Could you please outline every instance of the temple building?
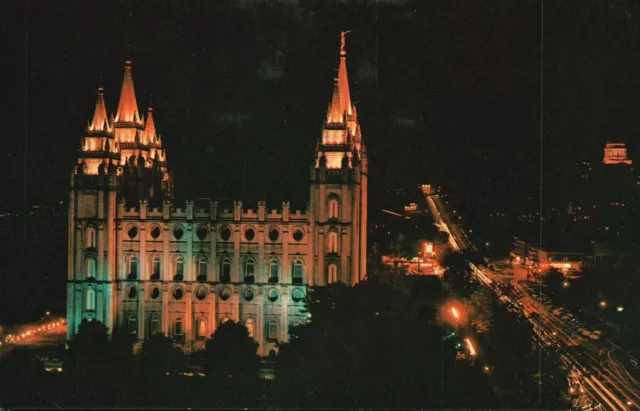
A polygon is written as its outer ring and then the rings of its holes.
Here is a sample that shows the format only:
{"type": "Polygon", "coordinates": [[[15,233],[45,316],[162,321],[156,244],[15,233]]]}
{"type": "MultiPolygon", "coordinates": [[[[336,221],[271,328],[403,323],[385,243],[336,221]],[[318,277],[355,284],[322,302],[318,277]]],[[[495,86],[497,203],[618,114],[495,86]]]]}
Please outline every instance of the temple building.
{"type": "Polygon", "coordinates": [[[607,143],[604,150],[604,158],[603,160],[604,164],[618,164],[622,163],[631,165],[632,161],[627,158],[627,149],[624,143],[607,143]]]}
{"type": "Polygon", "coordinates": [[[204,204],[187,200],[181,208],[173,198],[173,181],[162,136],[158,133],[152,107],[141,113],[136,99],[131,61],[125,62],[124,78],[115,116],[108,113],[102,88],[98,89],[95,110],[82,138],[70,184],[67,301],[68,339],[72,338],[83,319],[98,319],[111,331],[118,328],[135,335],[138,342],[155,333],[164,333],[187,351],[200,349],[219,324],[232,320],[244,324],[258,344],[260,356],[272,354],[278,341],[288,341],[289,328],[308,320],[302,309],[307,287],[339,282],[354,285],[366,276],[367,176],[367,156],[356,111],[350,97],[343,32],[337,76],[334,80],[332,96],[316,146],[315,163],[310,170],[309,202],[305,210],[292,210],[287,200],[270,209],[265,201],[259,201],[256,210],[243,208],[242,200],[234,201],[232,207],[224,208],[221,202],[211,200],[204,204]]]}

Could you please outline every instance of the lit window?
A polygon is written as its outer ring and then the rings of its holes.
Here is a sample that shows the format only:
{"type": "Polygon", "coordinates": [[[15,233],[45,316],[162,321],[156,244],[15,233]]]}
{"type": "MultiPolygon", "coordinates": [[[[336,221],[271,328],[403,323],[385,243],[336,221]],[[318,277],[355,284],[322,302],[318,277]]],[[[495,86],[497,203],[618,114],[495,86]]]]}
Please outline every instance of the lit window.
{"type": "Polygon", "coordinates": [[[175,264],[175,275],[178,276],[183,276],[184,274],[184,259],[182,256],[178,256],[176,259],[175,264]]]}
{"type": "Polygon", "coordinates": [[[94,228],[92,227],[88,227],[86,231],[86,248],[95,248],[96,246],[96,233],[94,228]]]}
{"type": "Polygon", "coordinates": [[[92,289],[88,289],[86,295],[86,310],[90,311],[94,311],[95,310],[96,300],[95,291],[92,289]]]}
{"type": "Polygon", "coordinates": [[[273,282],[277,281],[278,277],[278,260],[274,259],[270,261],[269,268],[269,282],[273,282]]]}
{"type": "Polygon", "coordinates": [[[95,278],[96,276],[96,263],[94,259],[87,259],[86,262],[86,277],[89,278],[95,278]]]}
{"type": "Polygon", "coordinates": [[[197,322],[197,337],[202,339],[207,337],[207,327],[206,320],[202,318],[200,318],[197,322]]]}
{"type": "Polygon", "coordinates": [[[268,338],[273,340],[277,340],[278,338],[278,324],[277,320],[271,320],[268,325],[268,338]]]}
{"type": "Polygon", "coordinates": [[[174,324],[174,335],[179,336],[181,336],[183,331],[182,329],[183,323],[183,321],[181,317],[177,317],[174,324]]]}
{"type": "Polygon", "coordinates": [[[292,275],[293,283],[302,283],[303,275],[303,266],[302,261],[298,260],[295,260],[292,264],[292,275]]]}
{"type": "Polygon", "coordinates": [[[254,338],[255,325],[253,319],[247,319],[245,323],[245,327],[247,328],[249,337],[252,338],[254,338]]]}
{"type": "Polygon", "coordinates": [[[160,276],[161,270],[161,261],[159,257],[155,257],[153,258],[152,267],[152,276],[157,278],[158,277],[160,276]]]}
{"type": "Polygon", "coordinates": [[[338,253],[338,236],[336,232],[330,232],[328,238],[328,252],[331,253],[338,253]]]}
{"type": "Polygon", "coordinates": [[[245,282],[253,282],[254,279],[255,265],[254,261],[252,259],[248,259],[245,264],[245,282]]]}
{"type": "Polygon", "coordinates": [[[328,203],[328,218],[331,219],[338,219],[339,217],[339,203],[337,199],[335,198],[331,198],[328,203]]]}
{"type": "Polygon", "coordinates": [[[329,284],[336,283],[337,281],[337,266],[334,264],[330,264],[328,267],[328,282],[329,284]]]}
{"type": "Polygon", "coordinates": [[[137,276],[138,272],[138,258],[132,255],[129,259],[129,275],[132,276],[137,276]]]}

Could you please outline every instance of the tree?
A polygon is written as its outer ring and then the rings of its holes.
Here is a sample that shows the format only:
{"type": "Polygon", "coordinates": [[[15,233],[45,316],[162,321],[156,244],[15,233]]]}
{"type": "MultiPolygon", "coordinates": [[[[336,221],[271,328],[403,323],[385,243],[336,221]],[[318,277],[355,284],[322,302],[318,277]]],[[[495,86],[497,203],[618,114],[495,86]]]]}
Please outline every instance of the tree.
{"type": "Polygon", "coordinates": [[[171,339],[162,334],[155,334],[144,341],[139,359],[140,363],[140,370],[142,374],[151,377],[163,377],[169,374],[174,374],[180,370],[185,364],[185,359],[184,352],[175,346],[171,339]]]}
{"type": "Polygon", "coordinates": [[[4,355],[0,361],[0,399],[1,406],[35,406],[37,405],[50,407],[52,404],[44,401],[42,394],[48,388],[45,384],[45,372],[43,363],[35,357],[34,353],[26,349],[17,347],[11,352],[4,355]]]}
{"type": "Polygon", "coordinates": [[[443,280],[450,285],[454,293],[460,297],[467,298],[470,296],[477,287],[472,275],[466,256],[460,252],[453,252],[445,255],[443,263],[446,269],[443,276],[443,280]]]}
{"type": "Polygon", "coordinates": [[[219,326],[206,343],[204,358],[205,362],[204,364],[206,373],[216,379],[221,380],[235,380],[239,382],[251,381],[257,379],[260,363],[260,359],[257,353],[258,343],[251,338],[246,327],[233,321],[227,321],[219,326]]]}
{"type": "Polygon", "coordinates": [[[276,377],[281,407],[324,408],[410,408],[439,406],[443,399],[446,406],[458,407],[466,405],[486,405],[490,403],[476,394],[492,395],[485,378],[475,369],[469,370],[469,365],[457,362],[453,343],[442,339],[443,331],[436,322],[435,313],[430,301],[417,296],[413,297],[387,283],[364,281],[353,287],[338,284],[310,289],[306,302],[311,321],[292,330],[290,342],[281,346],[276,365],[276,377]]]}
{"type": "Polygon", "coordinates": [[[477,289],[471,296],[469,303],[469,315],[471,322],[471,324],[475,329],[478,334],[482,334],[487,333],[491,330],[493,321],[493,299],[492,291],[485,287],[477,289]]]}

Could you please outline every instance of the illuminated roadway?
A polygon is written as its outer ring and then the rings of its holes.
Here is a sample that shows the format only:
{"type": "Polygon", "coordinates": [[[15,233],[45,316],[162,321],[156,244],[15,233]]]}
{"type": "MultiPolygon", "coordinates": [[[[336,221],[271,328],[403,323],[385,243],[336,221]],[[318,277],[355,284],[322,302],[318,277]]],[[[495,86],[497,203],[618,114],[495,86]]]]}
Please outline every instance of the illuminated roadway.
{"type": "MultiPolygon", "coordinates": [[[[493,290],[505,304],[509,305],[513,310],[522,314],[530,321],[539,339],[539,343],[554,347],[562,363],[562,368],[567,372],[570,385],[570,393],[576,396],[573,406],[582,409],[640,410],[640,385],[624,366],[613,357],[617,347],[611,343],[592,339],[580,332],[575,326],[555,313],[558,309],[530,294],[534,291],[524,282],[514,281],[510,284],[485,267],[479,267],[469,261],[472,273],[480,282],[493,290]]],[[[426,195],[427,202],[436,224],[441,230],[449,234],[449,246],[456,251],[462,251],[473,247],[464,233],[451,221],[439,195],[426,195]]]]}

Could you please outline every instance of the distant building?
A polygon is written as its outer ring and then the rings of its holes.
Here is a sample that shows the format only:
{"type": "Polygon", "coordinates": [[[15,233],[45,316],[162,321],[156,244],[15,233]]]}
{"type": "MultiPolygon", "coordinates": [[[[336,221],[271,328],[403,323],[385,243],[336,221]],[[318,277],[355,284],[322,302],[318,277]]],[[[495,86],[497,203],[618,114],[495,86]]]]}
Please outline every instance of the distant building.
{"type": "Polygon", "coordinates": [[[618,164],[622,163],[632,165],[632,161],[627,158],[627,149],[625,143],[607,143],[604,150],[604,164],[618,164]]]}
{"type": "Polygon", "coordinates": [[[548,251],[532,245],[528,244],[524,241],[516,238],[511,256],[515,262],[524,265],[531,264],[532,268],[544,271],[553,268],[566,274],[574,272],[581,271],[585,258],[584,253],[553,251],[548,251]]]}
{"type": "Polygon", "coordinates": [[[287,341],[289,327],[304,323],[303,299],[309,286],[341,282],[354,286],[366,276],[367,210],[367,155],[355,108],[350,97],[343,36],[339,62],[331,101],[316,143],[315,162],[310,168],[309,201],[306,210],[291,210],[288,200],[268,210],[265,201],[258,201],[257,210],[243,208],[243,201],[235,201],[227,207],[220,201],[188,201],[180,206],[173,198],[173,178],[168,166],[164,138],[156,131],[154,110],[148,108],[146,116],[139,111],[133,82],[131,61],[125,63],[124,78],[116,114],[108,115],[101,87],[98,91],[93,117],[88,124],[78,152],[77,162],[70,177],[67,302],[68,338],[73,338],[82,319],[96,319],[104,323],[110,332],[117,327],[135,335],[138,341],[157,332],[168,336],[186,350],[199,349],[220,324],[230,320],[244,324],[259,345],[258,354],[265,356],[276,350],[277,341],[287,341]]]}

